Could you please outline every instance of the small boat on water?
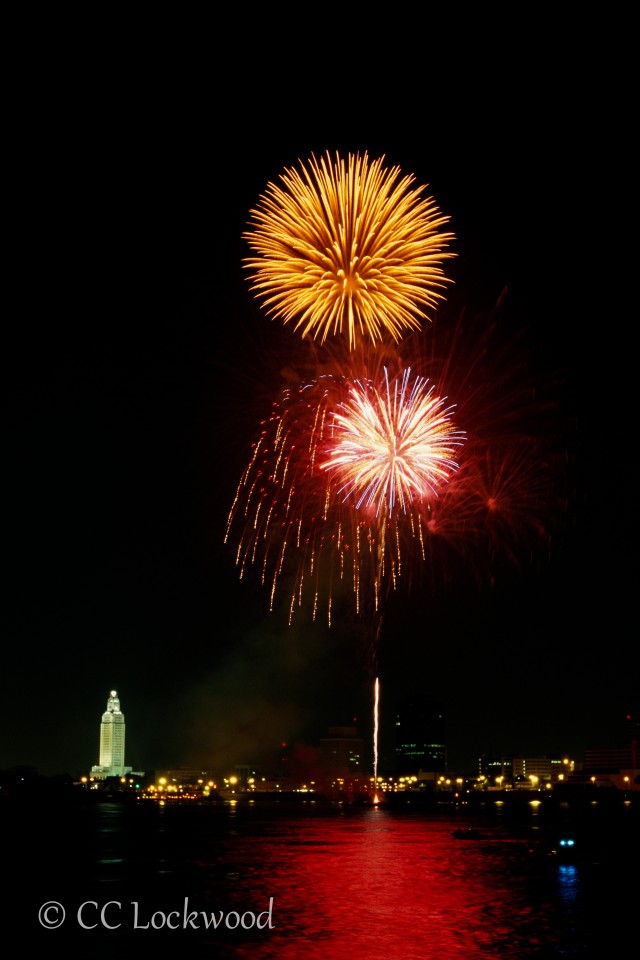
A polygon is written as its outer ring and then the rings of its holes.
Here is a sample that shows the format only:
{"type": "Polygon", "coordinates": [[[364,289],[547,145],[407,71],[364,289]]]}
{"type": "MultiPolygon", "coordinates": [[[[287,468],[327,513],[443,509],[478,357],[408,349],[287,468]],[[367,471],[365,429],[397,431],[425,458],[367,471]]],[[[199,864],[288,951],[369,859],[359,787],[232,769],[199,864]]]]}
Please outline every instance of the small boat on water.
{"type": "Polygon", "coordinates": [[[470,828],[462,829],[458,828],[450,832],[455,839],[471,840],[485,839],[485,834],[474,828],[470,828]]]}

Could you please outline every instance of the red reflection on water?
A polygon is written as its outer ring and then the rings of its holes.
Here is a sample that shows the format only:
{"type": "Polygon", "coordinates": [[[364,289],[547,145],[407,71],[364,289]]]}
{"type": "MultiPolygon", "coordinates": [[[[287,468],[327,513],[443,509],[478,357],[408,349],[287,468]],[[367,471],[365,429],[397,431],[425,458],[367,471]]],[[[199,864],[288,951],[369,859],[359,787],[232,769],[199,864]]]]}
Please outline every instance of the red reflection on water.
{"type": "Polygon", "coordinates": [[[261,910],[273,895],[273,929],[240,944],[226,943],[228,956],[239,957],[322,960],[433,960],[521,959],[536,942],[544,942],[546,923],[538,902],[535,910],[527,901],[526,891],[514,878],[514,860],[530,860],[526,844],[512,844],[507,857],[501,842],[491,850],[492,841],[462,842],[451,837],[452,820],[404,813],[400,816],[382,805],[336,812],[335,816],[271,822],[269,830],[251,845],[240,842],[234,854],[242,880],[240,902],[229,909],[247,909],[247,896],[261,910]]]}

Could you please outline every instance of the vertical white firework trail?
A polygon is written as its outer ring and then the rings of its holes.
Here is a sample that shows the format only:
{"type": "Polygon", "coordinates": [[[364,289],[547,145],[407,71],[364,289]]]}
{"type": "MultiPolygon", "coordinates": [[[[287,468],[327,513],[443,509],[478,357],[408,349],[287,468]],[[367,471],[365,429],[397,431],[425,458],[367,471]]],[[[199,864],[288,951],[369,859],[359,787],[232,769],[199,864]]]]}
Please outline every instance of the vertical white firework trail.
{"type": "Polygon", "coordinates": [[[374,802],[377,802],[377,777],[378,755],[378,734],[379,712],[379,680],[376,676],[374,688],[374,725],[373,748],[374,761],[373,765],[374,779],[374,802]]]}

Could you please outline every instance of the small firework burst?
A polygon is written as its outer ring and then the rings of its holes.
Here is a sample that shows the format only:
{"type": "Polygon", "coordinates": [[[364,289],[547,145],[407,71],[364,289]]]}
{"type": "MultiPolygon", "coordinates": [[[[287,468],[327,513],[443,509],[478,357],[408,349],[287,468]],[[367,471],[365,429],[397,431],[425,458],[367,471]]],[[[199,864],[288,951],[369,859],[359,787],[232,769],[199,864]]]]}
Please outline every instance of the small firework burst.
{"type": "Polygon", "coordinates": [[[453,408],[435,393],[435,387],[424,377],[411,377],[410,367],[398,378],[391,378],[386,367],[382,385],[358,380],[349,387],[349,397],[332,416],[332,441],[328,459],[319,466],[331,472],[338,487],[337,492],[344,502],[351,501],[356,509],[373,510],[378,517],[385,512],[391,517],[398,509],[405,513],[416,505],[435,497],[457,467],[454,457],[463,440],[463,434],[456,430],[451,420],[453,408]]]}

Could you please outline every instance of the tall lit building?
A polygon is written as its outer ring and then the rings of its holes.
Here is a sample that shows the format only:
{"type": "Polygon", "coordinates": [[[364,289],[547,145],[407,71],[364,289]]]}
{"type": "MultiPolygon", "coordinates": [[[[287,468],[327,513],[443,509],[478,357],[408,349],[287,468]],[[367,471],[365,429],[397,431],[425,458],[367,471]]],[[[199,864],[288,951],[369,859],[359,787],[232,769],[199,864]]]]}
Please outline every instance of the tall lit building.
{"type": "Polygon", "coordinates": [[[100,748],[99,765],[92,767],[92,772],[99,777],[122,776],[130,772],[132,767],[125,767],[125,719],[120,707],[120,701],[116,690],[112,690],[107,701],[107,708],[102,717],[100,728],[100,748]]]}
{"type": "Polygon", "coordinates": [[[443,705],[423,696],[417,696],[399,703],[395,712],[395,746],[396,770],[398,774],[417,774],[421,772],[446,772],[445,718],[443,705]]]}

